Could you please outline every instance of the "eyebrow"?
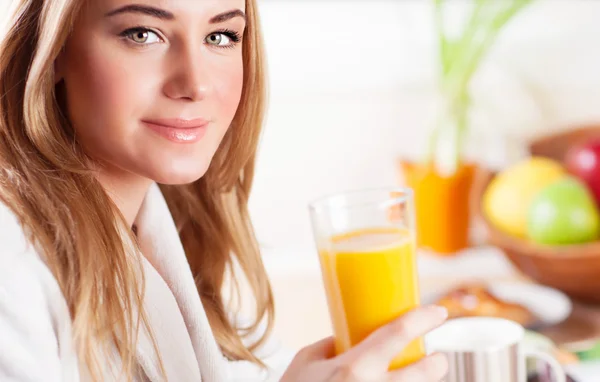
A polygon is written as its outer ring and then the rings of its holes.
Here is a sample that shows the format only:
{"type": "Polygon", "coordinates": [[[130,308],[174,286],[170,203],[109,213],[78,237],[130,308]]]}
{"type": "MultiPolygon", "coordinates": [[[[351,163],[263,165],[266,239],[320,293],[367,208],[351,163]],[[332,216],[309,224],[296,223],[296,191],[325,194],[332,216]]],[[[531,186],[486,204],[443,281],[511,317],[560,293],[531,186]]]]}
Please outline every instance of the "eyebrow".
{"type": "Polygon", "coordinates": [[[236,17],[240,17],[244,19],[246,22],[246,16],[244,12],[239,9],[235,9],[217,15],[213,17],[209,20],[209,23],[213,24],[220,23],[224,22],[236,17]]]}
{"type": "Polygon", "coordinates": [[[137,13],[147,15],[158,18],[164,20],[172,20],[176,17],[172,13],[165,10],[149,6],[142,5],[136,4],[131,4],[116,9],[105,14],[106,17],[110,17],[121,14],[128,13],[137,13]]]}
{"type": "MultiPolygon", "coordinates": [[[[173,20],[175,17],[173,13],[162,9],[144,5],[135,4],[131,4],[116,9],[106,13],[105,17],[110,17],[121,14],[128,13],[135,13],[147,15],[164,20],[173,20]]],[[[242,17],[246,22],[246,16],[244,12],[239,9],[235,9],[233,10],[227,11],[212,17],[209,21],[209,23],[214,24],[222,23],[236,17],[242,17]]]]}

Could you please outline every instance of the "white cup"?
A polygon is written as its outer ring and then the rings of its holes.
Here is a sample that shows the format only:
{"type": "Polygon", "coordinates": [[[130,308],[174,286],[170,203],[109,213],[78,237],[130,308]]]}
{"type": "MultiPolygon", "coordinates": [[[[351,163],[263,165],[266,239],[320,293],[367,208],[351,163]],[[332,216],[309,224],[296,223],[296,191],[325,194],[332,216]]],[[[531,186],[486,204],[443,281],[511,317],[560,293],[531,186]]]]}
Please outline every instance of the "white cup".
{"type": "Polygon", "coordinates": [[[449,365],[449,373],[445,381],[450,382],[527,382],[526,361],[530,358],[536,358],[544,361],[552,368],[555,382],[566,382],[566,377],[563,368],[550,354],[532,349],[525,348],[522,343],[525,333],[524,328],[515,322],[503,319],[483,317],[461,318],[450,320],[426,336],[426,344],[428,351],[444,353],[448,357],[449,365]]]}

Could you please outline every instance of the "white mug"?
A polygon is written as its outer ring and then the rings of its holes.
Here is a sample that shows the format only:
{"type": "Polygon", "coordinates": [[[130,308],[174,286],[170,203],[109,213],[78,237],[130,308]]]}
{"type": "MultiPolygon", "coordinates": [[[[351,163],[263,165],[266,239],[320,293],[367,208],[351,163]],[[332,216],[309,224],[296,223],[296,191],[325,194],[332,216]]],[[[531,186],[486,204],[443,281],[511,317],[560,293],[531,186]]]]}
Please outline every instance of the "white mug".
{"type": "Polygon", "coordinates": [[[471,318],[460,318],[450,320],[426,336],[427,351],[444,353],[448,358],[449,364],[449,373],[445,381],[450,382],[527,382],[526,361],[530,358],[540,359],[547,363],[552,369],[555,382],[566,382],[566,377],[563,368],[550,354],[532,349],[525,348],[522,343],[525,333],[524,328],[515,322],[498,318],[475,317],[471,318]]]}

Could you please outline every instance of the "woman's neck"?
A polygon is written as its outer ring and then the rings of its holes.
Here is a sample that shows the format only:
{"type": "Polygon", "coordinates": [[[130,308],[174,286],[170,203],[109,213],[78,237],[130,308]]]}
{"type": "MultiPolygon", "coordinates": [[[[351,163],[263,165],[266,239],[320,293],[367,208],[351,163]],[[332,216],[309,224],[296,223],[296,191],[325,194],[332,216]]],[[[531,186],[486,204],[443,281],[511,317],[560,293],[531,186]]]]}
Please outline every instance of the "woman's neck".
{"type": "Polygon", "coordinates": [[[135,174],[111,167],[106,166],[102,168],[98,173],[97,178],[120,211],[124,217],[129,227],[132,227],[148,189],[153,181],[135,174]]]}

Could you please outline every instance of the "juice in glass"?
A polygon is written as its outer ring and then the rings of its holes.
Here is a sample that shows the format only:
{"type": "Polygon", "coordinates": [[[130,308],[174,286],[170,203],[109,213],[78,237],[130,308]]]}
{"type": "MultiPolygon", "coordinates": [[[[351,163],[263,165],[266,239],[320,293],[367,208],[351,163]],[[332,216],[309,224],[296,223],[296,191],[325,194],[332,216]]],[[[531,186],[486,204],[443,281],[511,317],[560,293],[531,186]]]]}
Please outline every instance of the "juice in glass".
{"type": "MultiPolygon", "coordinates": [[[[404,203],[401,207],[393,206],[395,214],[389,215],[389,193],[381,194],[383,209],[376,197],[373,202],[373,210],[369,211],[369,204],[363,200],[356,203],[338,203],[336,208],[322,208],[317,212],[313,207],[313,226],[316,235],[322,274],[336,343],[336,353],[341,353],[358,344],[374,331],[419,305],[418,276],[416,266],[416,247],[412,214],[411,195],[407,190],[400,196],[396,195],[390,200],[404,203]],[[320,216],[314,216],[319,211],[320,216]]],[[[390,370],[399,368],[419,360],[426,355],[422,339],[417,339],[408,345],[390,364],[390,370]]]]}

